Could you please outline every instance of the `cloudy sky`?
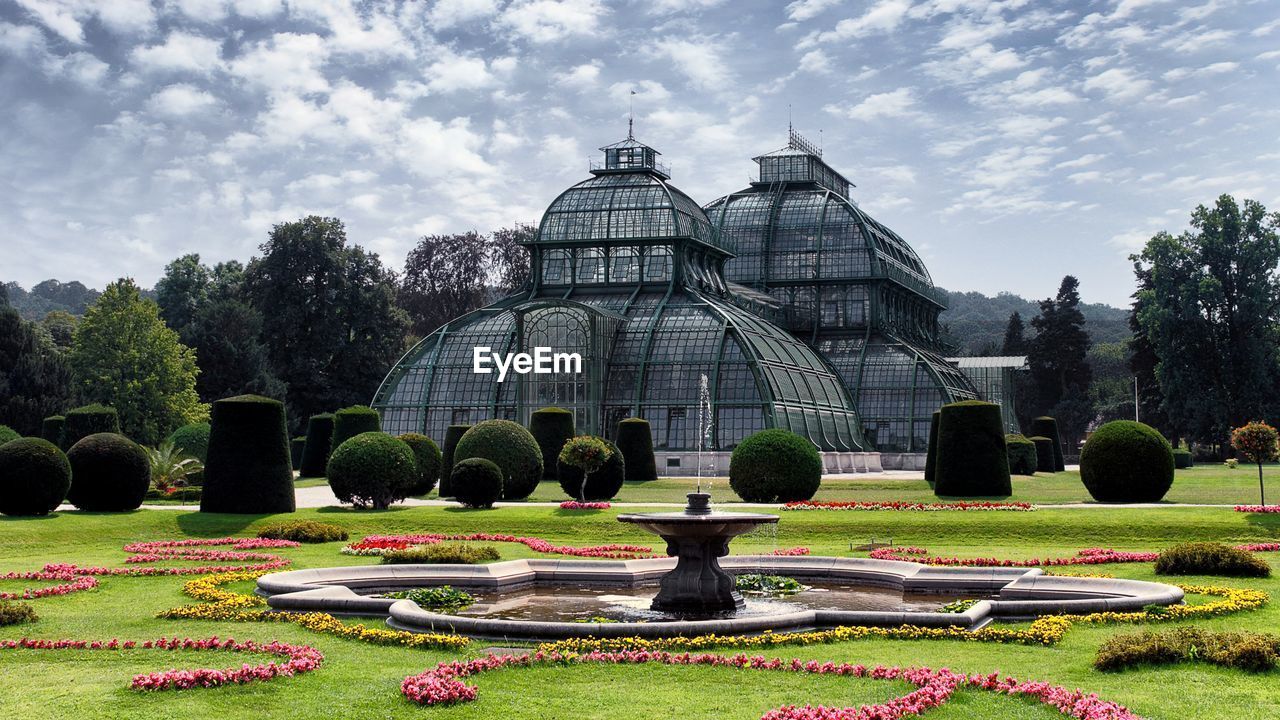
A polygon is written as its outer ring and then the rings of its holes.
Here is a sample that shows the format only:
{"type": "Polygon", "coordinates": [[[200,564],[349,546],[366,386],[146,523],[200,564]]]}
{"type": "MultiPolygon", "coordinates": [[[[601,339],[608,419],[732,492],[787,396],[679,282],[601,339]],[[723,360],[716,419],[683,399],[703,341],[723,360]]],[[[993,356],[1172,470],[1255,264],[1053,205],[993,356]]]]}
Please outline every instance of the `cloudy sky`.
{"type": "Polygon", "coordinates": [[[1065,273],[1080,275],[1086,300],[1125,304],[1133,282],[1125,256],[1157,229],[1181,230],[1192,207],[1227,191],[1280,209],[1280,8],[1276,0],[1056,0],[796,0],[510,0],[306,0],[0,0],[0,278],[28,285],[49,277],[101,285],[125,274],[151,286],[168,260],[193,250],[209,261],[251,257],[273,223],[315,213],[342,217],[353,241],[373,249],[397,269],[418,235],[530,223],[565,186],[583,178],[596,147],[625,136],[629,93],[635,89],[636,136],[663,151],[677,185],[703,203],[746,185],[755,167],[749,157],[784,145],[789,114],[798,130],[825,147],[825,159],[857,183],[853,195],[865,210],[901,233],[924,256],[939,286],[1046,297],[1065,273]]]}

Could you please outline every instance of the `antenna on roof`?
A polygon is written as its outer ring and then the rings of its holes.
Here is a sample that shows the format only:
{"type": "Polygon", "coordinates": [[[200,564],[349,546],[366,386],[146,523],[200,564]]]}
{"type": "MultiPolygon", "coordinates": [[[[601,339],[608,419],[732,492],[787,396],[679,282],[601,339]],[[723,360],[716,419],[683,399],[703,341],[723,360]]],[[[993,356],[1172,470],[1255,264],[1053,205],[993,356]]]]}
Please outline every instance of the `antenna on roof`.
{"type": "Polygon", "coordinates": [[[792,110],[792,106],[789,102],[788,107],[788,126],[789,138],[793,133],[792,110]]]}
{"type": "Polygon", "coordinates": [[[629,99],[629,114],[628,133],[627,140],[634,140],[633,132],[634,118],[634,97],[637,93],[631,89],[629,99]]]}

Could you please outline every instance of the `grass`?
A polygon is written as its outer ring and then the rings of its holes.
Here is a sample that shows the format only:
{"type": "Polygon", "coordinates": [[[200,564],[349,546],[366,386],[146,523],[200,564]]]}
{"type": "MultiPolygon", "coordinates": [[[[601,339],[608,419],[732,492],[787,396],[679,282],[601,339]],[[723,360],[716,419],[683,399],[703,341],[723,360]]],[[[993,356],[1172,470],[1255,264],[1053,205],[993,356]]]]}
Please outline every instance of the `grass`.
{"type": "MultiPolygon", "coordinates": [[[[156,612],[191,601],[179,592],[184,579],[107,577],[95,591],[33,601],[42,619],[35,625],[0,628],[0,637],[82,638],[227,637],[312,644],[326,655],[325,666],[309,675],[246,686],[146,694],[127,689],[131,674],[174,667],[239,665],[247,657],[188,653],[161,656],[145,653],[0,651],[0,711],[12,716],[76,716],[102,718],[286,718],[331,716],[393,718],[612,718],[697,717],[754,718],[784,703],[858,704],[885,700],[905,689],[893,683],[706,668],[604,667],[518,669],[487,673],[475,679],[481,695],[476,702],[451,708],[420,708],[400,698],[399,681],[455,654],[376,646],[315,634],[295,626],[159,620],[156,612]]],[[[1158,549],[1178,541],[1197,539],[1233,542],[1280,539],[1280,517],[1248,515],[1212,508],[1173,507],[1150,509],[1045,509],[1032,513],[785,513],[775,535],[751,535],[734,542],[735,553],[804,545],[818,553],[848,555],[850,542],[862,543],[872,534],[947,554],[1022,557],[1067,554],[1083,547],[1105,545],[1130,550],[1158,549]]],[[[956,641],[873,641],[776,649],[771,655],[851,662],[943,666],[970,672],[994,671],[1093,690],[1150,718],[1280,718],[1276,673],[1257,675],[1203,665],[1182,665],[1103,674],[1090,668],[1095,651],[1106,638],[1134,627],[1075,627],[1060,645],[1050,648],[973,644],[956,641]]],[[[117,514],[68,512],[41,519],[0,518],[1,571],[32,570],[53,561],[121,566],[128,541],[252,534],[257,526],[281,516],[235,516],[156,510],[117,514]]],[[[372,533],[499,531],[533,535],[573,546],[625,541],[657,547],[653,537],[613,519],[618,511],[571,513],[548,507],[507,507],[489,511],[416,506],[372,513],[330,508],[301,511],[288,518],[321,520],[345,526],[355,538],[372,533]]],[[[947,720],[966,718],[1031,719],[1062,717],[1054,711],[1020,700],[965,691],[927,717],[947,720]]],[[[1256,612],[1196,622],[1209,630],[1268,630],[1280,626],[1280,604],[1256,612]]],[[[339,542],[281,551],[299,568],[377,562],[338,554],[339,542]]],[[[1280,578],[1250,580],[1189,577],[1177,581],[1259,588],[1280,597],[1280,578]]],[[[1081,569],[1155,580],[1151,563],[1081,569]]],[[[536,555],[522,545],[499,543],[503,560],[536,555]]],[[[12,590],[31,583],[0,580],[0,590],[12,590]]],[[[465,654],[475,654],[490,643],[476,642],[465,654]]],[[[1266,554],[1274,568],[1280,555],[1266,554]]]]}

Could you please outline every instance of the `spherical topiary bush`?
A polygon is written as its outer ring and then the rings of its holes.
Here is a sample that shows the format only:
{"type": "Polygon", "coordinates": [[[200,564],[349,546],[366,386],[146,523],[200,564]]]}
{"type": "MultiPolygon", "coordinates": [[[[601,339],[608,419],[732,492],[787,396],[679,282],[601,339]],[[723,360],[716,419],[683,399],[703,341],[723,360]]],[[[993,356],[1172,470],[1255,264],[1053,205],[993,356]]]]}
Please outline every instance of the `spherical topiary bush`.
{"type": "Polygon", "coordinates": [[[931,415],[928,443],[924,473],[925,480],[932,489],[935,486],[936,476],[937,443],[938,437],[938,428],[940,416],[940,411],[934,411],[931,415]]]}
{"type": "Polygon", "coordinates": [[[385,509],[393,503],[405,499],[418,480],[417,461],[411,448],[404,442],[380,431],[370,431],[349,438],[335,449],[329,459],[327,480],[334,494],[339,500],[359,508],[385,509]]]}
{"type": "Polygon", "coordinates": [[[560,452],[566,441],[575,436],[574,416],[571,411],[556,407],[546,407],[533,412],[530,419],[529,429],[542,452],[545,480],[555,480],[560,452]]]}
{"type": "Polygon", "coordinates": [[[935,493],[940,496],[965,497],[1008,496],[1012,493],[1009,464],[1000,406],[992,403],[977,401],[963,401],[942,406],[940,410],[935,477],[935,493]]]}
{"type": "Polygon", "coordinates": [[[291,467],[296,470],[301,466],[301,460],[305,447],[305,436],[297,436],[290,439],[290,455],[291,467]]]}
{"type": "Polygon", "coordinates": [[[148,455],[142,447],[122,435],[114,433],[97,433],[81,439],[67,451],[67,455],[72,471],[72,481],[66,500],[81,510],[106,512],[135,510],[140,506],[150,485],[151,471],[148,455]]]}
{"type": "Polygon", "coordinates": [[[1036,452],[1036,468],[1037,472],[1052,473],[1056,473],[1056,464],[1054,452],[1054,444],[1052,440],[1048,438],[1040,436],[1034,436],[1028,439],[1032,442],[1036,452]]]}
{"type": "Polygon", "coordinates": [[[747,502],[787,502],[811,499],[820,487],[822,471],[821,457],[812,442],[790,431],[779,429],[768,429],[751,435],[738,444],[732,452],[729,471],[731,489],[747,502]]]}
{"type": "Polygon", "coordinates": [[[20,438],[21,436],[18,432],[6,425],[0,425],[0,446],[10,441],[20,438]]]}
{"type": "Polygon", "coordinates": [[[309,418],[302,459],[298,469],[301,477],[322,477],[325,473],[328,458],[330,454],[333,434],[333,414],[327,413],[313,415],[309,418]]]}
{"type": "Polygon", "coordinates": [[[440,498],[452,497],[451,484],[451,475],[454,464],[454,456],[457,444],[466,432],[471,429],[471,425],[454,424],[447,427],[442,450],[439,492],[440,498]]]}
{"type": "Polygon", "coordinates": [[[92,404],[69,410],[64,417],[63,435],[61,448],[67,449],[86,436],[99,433],[120,433],[120,427],[118,414],[115,408],[98,404],[92,404]]]}
{"type": "Polygon", "coordinates": [[[602,466],[590,474],[584,488],[583,481],[583,471],[577,467],[557,460],[559,485],[569,497],[589,502],[610,500],[617,495],[626,480],[626,465],[624,456],[617,445],[605,439],[600,438],[611,454],[602,466]]]}
{"type": "Polygon", "coordinates": [[[640,418],[628,418],[619,422],[617,432],[617,447],[622,454],[625,467],[625,482],[643,482],[657,479],[656,459],[654,454],[651,428],[648,421],[640,418]]]}
{"type": "Polygon", "coordinates": [[[330,455],[345,441],[359,434],[367,432],[377,432],[381,431],[380,417],[376,410],[366,406],[358,405],[337,410],[333,415],[333,435],[331,440],[330,455]]]}
{"type": "Polygon", "coordinates": [[[296,507],[284,405],[279,401],[255,395],[242,395],[215,401],[211,409],[211,427],[201,503],[201,512],[258,514],[293,512],[296,507]]]}
{"type": "Polygon", "coordinates": [[[414,453],[417,472],[417,479],[410,489],[408,496],[419,496],[429,494],[434,487],[439,476],[442,458],[440,450],[436,444],[427,436],[416,433],[405,433],[396,437],[409,446],[414,453]]]}
{"type": "Polygon", "coordinates": [[[1193,466],[1193,456],[1190,451],[1183,449],[1174,449],[1173,454],[1175,469],[1186,469],[1193,466]]]}
{"type": "Polygon", "coordinates": [[[55,415],[43,419],[41,429],[41,433],[40,437],[56,445],[61,445],[65,421],[65,417],[61,415],[55,415]]]}
{"type": "Polygon", "coordinates": [[[66,496],[71,483],[71,467],[65,455],[54,443],[38,438],[19,438],[0,446],[0,515],[46,515],[56,509],[66,496]]]}
{"type": "Polygon", "coordinates": [[[1174,475],[1174,461],[1170,443],[1153,427],[1134,421],[1120,420],[1104,424],[1090,436],[1081,452],[1080,471],[1082,481],[1091,496],[1099,502],[1156,502],[1163,498],[1173,483],[1174,475]]]}
{"type": "Polygon", "coordinates": [[[186,455],[199,459],[202,463],[207,461],[210,431],[210,423],[203,422],[185,425],[175,430],[166,439],[174,444],[175,449],[186,455]]]}
{"type": "Polygon", "coordinates": [[[1008,454],[1010,473],[1016,475],[1034,475],[1038,465],[1038,457],[1035,443],[1021,434],[1006,434],[1006,445],[1008,454]]]}
{"type": "Polygon", "coordinates": [[[453,466],[450,476],[450,486],[456,500],[465,506],[475,508],[490,508],[503,494],[503,472],[497,464],[484,458],[475,457],[458,460],[453,466]]]}
{"type": "Polygon", "coordinates": [[[1029,436],[1036,436],[1049,438],[1053,442],[1054,462],[1053,471],[1065,471],[1065,463],[1062,442],[1056,419],[1046,416],[1034,418],[1031,424],[1029,436]]]}
{"type": "MultiPolygon", "coordinates": [[[[527,498],[536,488],[544,472],[541,450],[532,435],[522,426],[509,420],[488,420],[477,424],[467,431],[458,442],[453,457],[455,463],[465,459],[480,457],[493,461],[502,471],[503,483],[502,500],[518,500],[527,498]]],[[[456,497],[457,488],[451,487],[456,497]]]]}

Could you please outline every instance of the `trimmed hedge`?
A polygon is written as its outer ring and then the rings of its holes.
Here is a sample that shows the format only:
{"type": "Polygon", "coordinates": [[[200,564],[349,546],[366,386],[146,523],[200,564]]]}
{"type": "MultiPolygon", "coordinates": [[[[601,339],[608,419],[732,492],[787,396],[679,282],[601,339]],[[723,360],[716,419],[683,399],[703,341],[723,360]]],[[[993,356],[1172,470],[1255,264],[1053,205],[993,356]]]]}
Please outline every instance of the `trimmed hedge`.
{"type": "Polygon", "coordinates": [[[333,415],[333,433],[330,443],[330,457],[342,443],[355,436],[366,432],[381,432],[381,426],[380,416],[377,411],[367,406],[357,405],[337,410],[333,415]]]}
{"type": "Polygon", "coordinates": [[[242,395],[215,401],[211,409],[211,426],[203,492],[201,498],[201,512],[260,514],[293,512],[295,508],[294,484],[289,455],[289,446],[284,405],[280,401],[256,395],[242,395]]]}
{"type": "Polygon", "coordinates": [[[8,442],[22,437],[18,432],[6,425],[0,425],[0,446],[8,442]]]}
{"type": "Polygon", "coordinates": [[[304,543],[321,543],[347,540],[349,536],[348,531],[337,525],[310,520],[297,520],[270,523],[262,526],[258,529],[257,537],[262,538],[287,540],[304,543]]]}
{"type": "Polygon", "coordinates": [[[382,555],[382,564],[477,564],[495,561],[501,558],[498,550],[491,546],[472,546],[459,543],[436,543],[427,545],[391,550],[382,555]]]}
{"type": "Polygon", "coordinates": [[[31,605],[27,603],[17,603],[6,600],[0,600],[0,626],[32,623],[38,621],[38,616],[31,605]]]}
{"type": "MultiPolygon", "coordinates": [[[[544,469],[541,451],[532,435],[522,426],[512,421],[499,419],[480,422],[467,431],[458,442],[454,454],[455,463],[465,459],[480,457],[493,461],[502,471],[502,499],[510,501],[527,498],[536,488],[542,477],[544,469]]],[[[455,486],[454,495],[459,490],[455,486]]]]}
{"type": "Polygon", "coordinates": [[[1239,577],[1271,577],[1271,569],[1268,563],[1250,552],[1216,542],[1190,542],[1173,546],[1161,552],[1155,563],[1155,573],[1159,575],[1213,575],[1239,577]]]}
{"type": "Polygon", "coordinates": [[[557,462],[559,484],[563,491],[573,499],[582,499],[588,502],[609,500],[616,496],[626,480],[625,460],[623,454],[615,444],[606,439],[600,438],[612,452],[610,459],[598,470],[589,476],[584,491],[582,482],[583,476],[582,470],[574,466],[557,462]],[[584,494],[584,498],[579,498],[580,493],[584,494]]]}
{"type": "Polygon", "coordinates": [[[640,418],[627,418],[618,423],[616,445],[623,457],[625,468],[625,482],[644,482],[656,480],[658,476],[650,424],[647,420],[640,418]]]}
{"type": "Polygon", "coordinates": [[[970,400],[945,405],[940,409],[935,477],[935,492],[937,496],[960,497],[1004,497],[1012,493],[1009,465],[1000,406],[992,403],[970,400]]]}
{"type": "Polygon", "coordinates": [[[102,433],[120,433],[120,427],[118,414],[115,408],[99,404],[92,404],[71,409],[65,414],[61,447],[65,450],[83,438],[93,434],[102,433]]]}
{"type": "Polygon", "coordinates": [[[1049,438],[1038,436],[1034,436],[1029,439],[1033,442],[1037,456],[1037,472],[1056,473],[1056,462],[1054,454],[1054,446],[1053,441],[1049,438]]]}
{"type": "Polygon", "coordinates": [[[298,469],[301,465],[302,454],[305,449],[305,436],[297,436],[290,439],[290,460],[292,469],[298,469]]]}
{"type": "Polygon", "coordinates": [[[333,434],[333,414],[327,413],[313,415],[309,418],[301,464],[299,468],[301,477],[321,477],[325,475],[326,467],[331,448],[331,442],[333,434]]]}
{"type": "Polygon", "coordinates": [[[429,494],[435,486],[439,476],[442,458],[440,448],[428,437],[418,433],[403,433],[396,438],[408,445],[414,454],[417,473],[417,479],[410,489],[408,496],[419,496],[429,494]]]}
{"type": "Polygon", "coordinates": [[[1036,472],[1038,464],[1037,444],[1019,433],[1005,435],[1010,470],[1010,474],[1029,476],[1036,472]]]}
{"type": "Polygon", "coordinates": [[[177,429],[166,439],[174,444],[175,448],[185,454],[198,458],[202,462],[207,462],[210,432],[210,423],[191,423],[177,429]]]}
{"type": "Polygon", "coordinates": [[[576,435],[573,415],[571,411],[556,407],[548,407],[534,411],[531,415],[529,429],[542,452],[544,471],[544,480],[556,479],[556,470],[558,466],[558,458],[564,443],[576,435]]]}
{"type": "Polygon", "coordinates": [[[941,411],[932,412],[929,430],[928,443],[924,473],[925,479],[931,489],[935,486],[936,480],[937,445],[938,437],[938,433],[941,411]]]}
{"type": "Polygon", "coordinates": [[[66,496],[71,484],[71,467],[64,453],[51,442],[38,438],[20,438],[0,446],[0,515],[46,515],[56,509],[66,496]]]}
{"type": "Polygon", "coordinates": [[[790,431],[775,428],[761,431],[746,438],[734,448],[730,461],[730,487],[746,502],[791,502],[811,499],[820,487],[822,472],[821,456],[812,442],[790,431]]]}
{"type": "Polygon", "coordinates": [[[454,454],[458,442],[472,426],[468,425],[457,424],[448,426],[443,443],[438,497],[444,498],[453,496],[451,488],[451,475],[454,465],[454,454]]]}
{"type": "Polygon", "coordinates": [[[450,484],[455,499],[465,506],[475,508],[489,508],[501,498],[503,490],[503,474],[501,469],[496,463],[484,458],[466,458],[458,461],[451,471],[450,484]]]}
{"type": "Polygon", "coordinates": [[[1175,469],[1186,469],[1192,467],[1194,463],[1192,453],[1184,449],[1174,449],[1173,454],[1175,469]]]}
{"type": "Polygon", "coordinates": [[[54,415],[43,419],[41,429],[41,433],[40,437],[56,445],[61,446],[65,422],[65,417],[61,415],[54,415]]]}
{"type": "Polygon", "coordinates": [[[352,504],[357,508],[387,509],[392,503],[405,499],[418,480],[418,466],[413,450],[405,442],[379,431],[369,431],[348,439],[336,448],[329,458],[327,481],[340,502],[352,504]]]}
{"type": "Polygon", "coordinates": [[[1104,424],[1089,437],[1081,451],[1080,468],[1081,480],[1092,497],[1099,502],[1156,502],[1162,499],[1172,485],[1174,478],[1174,464],[1171,445],[1160,433],[1150,426],[1135,421],[1119,420],[1104,424]]]}
{"type": "Polygon", "coordinates": [[[72,471],[72,481],[66,500],[81,510],[105,512],[133,511],[141,505],[151,482],[151,470],[148,455],[142,447],[122,435],[114,433],[98,433],[82,438],[66,452],[72,471]]]}
{"type": "Polygon", "coordinates": [[[1048,438],[1053,442],[1054,464],[1054,471],[1065,471],[1064,455],[1061,437],[1057,425],[1056,419],[1048,416],[1034,418],[1031,424],[1029,436],[1036,436],[1048,438]]]}
{"type": "Polygon", "coordinates": [[[1102,671],[1117,671],[1144,665],[1161,665],[1197,661],[1252,672],[1265,672],[1275,668],[1280,657],[1280,638],[1274,635],[1249,632],[1216,632],[1193,627],[1183,627],[1159,632],[1147,631],[1110,637],[1098,648],[1093,667],[1102,671]]]}

